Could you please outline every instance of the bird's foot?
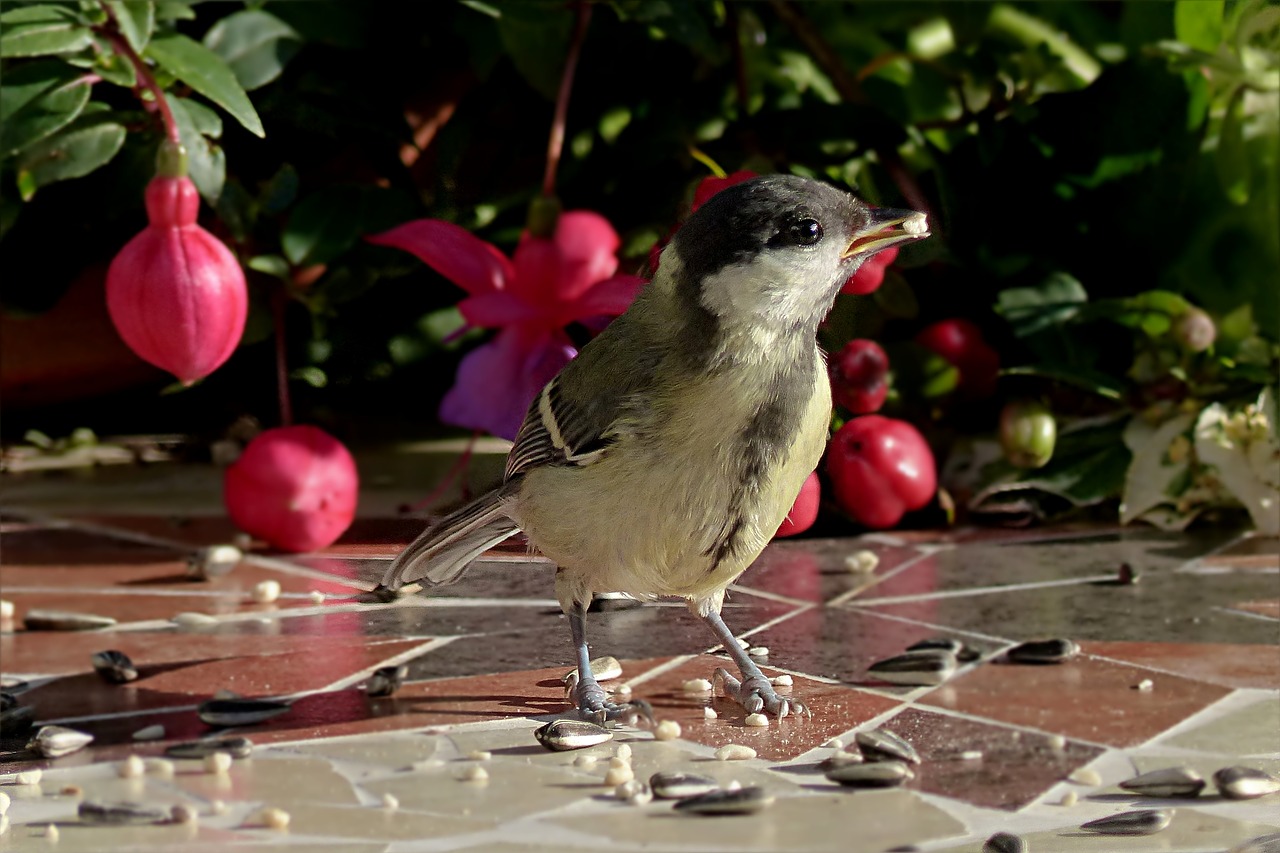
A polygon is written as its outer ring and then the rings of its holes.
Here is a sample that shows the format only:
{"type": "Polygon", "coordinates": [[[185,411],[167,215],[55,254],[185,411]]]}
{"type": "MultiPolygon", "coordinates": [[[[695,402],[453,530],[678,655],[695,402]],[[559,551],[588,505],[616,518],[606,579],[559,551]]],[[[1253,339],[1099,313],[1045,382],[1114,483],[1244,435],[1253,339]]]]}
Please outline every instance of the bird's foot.
{"type": "Polygon", "coordinates": [[[741,681],[722,666],[714,670],[713,683],[721,685],[725,695],[735,700],[749,713],[764,712],[782,718],[792,714],[810,714],[809,709],[797,699],[785,697],[778,694],[768,679],[762,675],[750,675],[741,681]]]}
{"type": "Polygon", "coordinates": [[[571,698],[577,706],[579,715],[582,719],[602,725],[613,722],[634,726],[641,718],[652,724],[654,720],[652,709],[648,702],[638,699],[623,703],[609,701],[607,692],[594,680],[577,683],[571,690],[571,698]]]}

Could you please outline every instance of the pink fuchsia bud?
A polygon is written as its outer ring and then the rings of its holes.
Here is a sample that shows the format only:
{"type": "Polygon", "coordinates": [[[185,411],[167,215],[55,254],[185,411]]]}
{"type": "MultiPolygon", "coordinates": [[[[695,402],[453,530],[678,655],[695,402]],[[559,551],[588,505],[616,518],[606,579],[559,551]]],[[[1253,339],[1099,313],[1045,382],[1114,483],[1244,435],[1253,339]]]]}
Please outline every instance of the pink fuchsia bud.
{"type": "Polygon", "coordinates": [[[889,388],[887,380],[889,361],[887,355],[879,345],[868,339],[855,339],[846,344],[830,361],[829,370],[834,401],[854,414],[868,414],[878,411],[885,401],[889,388]]]}
{"type": "Polygon", "coordinates": [[[794,502],[792,508],[776,533],[776,537],[783,538],[797,535],[809,529],[817,519],[820,504],[821,492],[818,474],[814,472],[808,476],[794,502]]]}
{"type": "Polygon", "coordinates": [[[206,376],[226,361],[239,343],[247,317],[248,297],[244,274],[235,257],[221,241],[195,223],[200,199],[190,178],[157,176],[148,185],[145,198],[149,225],[121,249],[107,271],[106,294],[109,313],[121,338],[140,358],[175,375],[186,385],[206,376]]]}
{"type": "Polygon", "coordinates": [[[869,258],[861,265],[856,273],[848,279],[842,288],[841,293],[856,295],[867,295],[877,290],[883,282],[886,270],[897,258],[899,251],[898,247],[888,247],[869,258]]]}
{"type": "Polygon", "coordinates": [[[304,552],[326,547],[336,541],[350,525],[355,515],[359,484],[355,461],[343,444],[329,434],[313,426],[302,425],[267,430],[252,440],[238,460],[227,469],[224,480],[224,503],[235,526],[283,551],[304,552]]]}

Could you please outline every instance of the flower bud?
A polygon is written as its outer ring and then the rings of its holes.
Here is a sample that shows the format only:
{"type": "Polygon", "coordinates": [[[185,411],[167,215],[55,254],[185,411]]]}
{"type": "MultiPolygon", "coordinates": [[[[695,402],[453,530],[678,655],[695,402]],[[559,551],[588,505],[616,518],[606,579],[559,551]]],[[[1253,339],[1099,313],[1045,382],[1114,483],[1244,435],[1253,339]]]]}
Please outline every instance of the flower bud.
{"type": "Polygon", "coordinates": [[[1213,345],[1216,338],[1216,327],[1211,317],[1201,309],[1192,307],[1175,319],[1172,328],[1173,338],[1187,350],[1193,353],[1203,352],[1213,345]]]}
{"type": "Polygon", "coordinates": [[[1020,468],[1040,468],[1049,462],[1053,455],[1056,441],[1056,422],[1050,410],[1041,403],[1032,401],[1009,402],[1001,412],[999,428],[1000,443],[1009,462],[1020,468]]]}
{"type": "Polygon", "coordinates": [[[358,493],[358,473],[352,456],[341,442],[317,427],[302,425],[267,430],[255,437],[224,477],[224,502],[231,519],[238,528],[284,551],[304,552],[326,547],[338,539],[354,519],[358,493]]]}
{"type": "Polygon", "coordinates": [[[175,375],[187,385],[211,373],[231,355],[241,338],[247,316],[248,298],[244,274],[234,255],[221,241],[195,223],[200,201],[195,186],[187,176],[160,176],[153,178],[145,192],[148,226],[121,249],[108,270],[106,285],[107,306],[113,322],[122,339],[140,358],[175,375]]]}

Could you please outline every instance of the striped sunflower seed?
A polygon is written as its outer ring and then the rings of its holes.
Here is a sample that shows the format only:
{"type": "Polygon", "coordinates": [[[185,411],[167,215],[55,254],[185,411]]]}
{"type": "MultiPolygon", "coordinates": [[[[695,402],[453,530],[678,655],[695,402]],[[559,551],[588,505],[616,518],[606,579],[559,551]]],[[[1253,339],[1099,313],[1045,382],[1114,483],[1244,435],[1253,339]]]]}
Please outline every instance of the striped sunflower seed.
{"type": "Polygon", "coordinates": [[[83,748],[93,741],[94,737],[90,734],[62,726],[49,725],[41,727],[27,745],[27,749],[47,758],[55,758],[70,754],[83,748]]]}
{"type": "Polygon", "coordinates": [[[219,752],[226,753],[237,759],[249,757],[253,749],[253,743],[248,737],[213,738],[175,744],[166,748],[165,755],[171,758],[182,759],[203,760],[206,756],[219,752]]]}
{"type": "Polygon", "coordinates": [[[1196,771],[1183,767],[1173,767],[1148,772],[1119,783],[1119,787],[1138,794],[1155,797],[1197,797],[1206,785],[1205,780],[1196,771]]]}
{"type": "Polygon", "coordinates": [[[878,680],[894,684],[909,686],[930,686],[943,683],[953,674],[957,666],[956,657],[948,651],[927,649],[910,652],[873,663],[868,669],[868,673],[878,680]]]}
{"type": "Polygon", "coordinates": [[[715,780],[698,774],[673,772],[659,772],[650,777],[649,784],[655,797],[662,799],[680,800],[709,793],[718,789],[719,785],[715,780]]]}
{"type": "Polygon", "coordinates": [[[1213,780],[1221,795],[1229,799],[1252,799],[1268,795],[1280,791],[1280,779],[1264,771],[1241,766],[1233,766],[1218,770],[1213,776],[1213,780]]]}
{"type": "Polygon", "coordinates": [[[907,763],[899,761],[881,761],[869,763],[853,763],[833,768],[825,773],[826,778],[845,786],[867,788],[878,788],[897,787],[914,778],[915,774],[907,763]]]}
{"type": "Polygon", "coordinates": [[[723,815],[738,815],[758,813],[773,803],[775,798],[761,787],[755,786],[748,786],[735,790],[718,790],[679,800],[673,808],[678,812],[710,816],[723,815]]]}
{"type": "Polygon", "coordinates": [[[1149,835],[1159,832],[1168,826],[1174,814],[1173,810],[1135,810],[1112,815],[1082,824],[1080,829],[1106,835],[1149,835]]]}
{"type": "Polygon", "coordinates": [[[544,748],[554,751],[566,751],[586,748],[610,741],[613,737],[613,733],[605,727],[590,722],[565,718],[550,722],[535,731],[534,736],[544,748]]]}
{"type": "Polygon", "coordinates": [[[987,839],[982,848],[982,853],[1027,853],[1029,847],[1026,841],[1015,834],[1004,832],[998,832],[987,839]]]}
{"type": "Polygon", "coordinates": [[[197,710],[199,718],[208,725],[222,727],[229,727],[253,725],[288,712],[292,706],[286,703],[271,700],[249,699],[212,699],[201,704],[197,710]]]}
{"type": "Polygon", "coordinates": [[[1050,639],[1023,643],[1008,650],[1007,657],[1010,662],[1030,664],[1056,664],[1065,662],[1077,656],[1080,652],[1080,646],[1073,640],[1062,638],[1050,639]]]}
{"type": "Polygon", "coordinates": [[[365,690],[367,696],[376,697],[386,697],[392,695],[402,687],[405,679],[408,675],[409,669],[407,663],[396,666],[382,667],[374,671],[366,683],[365,690]]]}
{"type": "Polygon", "coordinates": [[[921,764],[921,757],[913,746],[895,733],[886,728],[856,733],[855,740],[866,761],[900,760],[911,764],[921,764]]]}
{"type": "Polygon", "coordinates": [[[126,654],[117,650],[107,650],[93,653],[91,657],[91,663],[96,672],[108,683],[120,684],[130,682],[138,678],[138,670],[126,654]]]}
{"type": "Polygon", "coordinates": [[[111,825],[148,824],[166,822],[170,816],[168,811],[155,807],[133,802],[104,803],[92,801],[82,801],[78,807],[78,815],[81,822],[86,823],[111,825]]]}

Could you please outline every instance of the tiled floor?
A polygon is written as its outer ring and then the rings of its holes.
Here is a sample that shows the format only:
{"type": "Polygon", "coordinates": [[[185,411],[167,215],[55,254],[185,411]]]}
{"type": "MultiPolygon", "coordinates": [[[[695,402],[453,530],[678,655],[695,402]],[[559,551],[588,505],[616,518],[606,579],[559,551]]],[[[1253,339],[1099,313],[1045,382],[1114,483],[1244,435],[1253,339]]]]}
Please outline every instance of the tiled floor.
{"type": "Polygon", "coordinates": [[[1196,800],[1159,800],[1126,793],[1115,784],[1141,771],[1183,764],[1207,776],[1228,764],[1280,770],[1280,542],[1219,529],[1180,535],[1076,526],[1028,532],[969,531],[775,543],[730,594],[725,620],[755,646],[768,646],[767,670],[788,673],[813,714],[753,729],[724,697],[685,693],[682,685],[722,664],[703,628],[677,603],[605,608],[588,619],[593,652],[623,660],[623,682],[683,731],[677,740],[657,741],[647,729],[620,728],[612,743],[569,754],[546,752],[531,735],[540,723],[567,710],[560,681],[570,662],[567,626],[552,598],[551,566],[508,546],[438,595],[378,604],[357,602],[420,522],[365,518],[325,553],[289,557],[256,550],[230,574],[209,582],[186,578],[186,558],[195,546],[229,541],[234,532],[220,519],[27,513],[12,507],[0,520],[0,596],[15,607],[0,634],[4,681],[41,724],[60,723],[95,735],[89,748],[48,761],[24,751],[29,732],[6,731],[0,739],[0,774],[43,769],[38,785],[0,776],[9,804],[0,850],[79,851],[231,850],[426,851],[978,850],[994,831],[1017,832],[1037,851],[1221,851],[1280,830],[1280,795],[1231,802],[1210,787],[1196,800]],[[611,755],[626,743],[637,778],[674,768],[768,789],[777,800],[759,815],[713,818],[676,815],[665,802],[628,806],[601,784],[611,755]],[[211,734],[194,707],[220,690],[288,700],[290,712],[242,731],[258,746],[226,773],[206,773],[199,762],[151,763],[140,778],[117,773],[126,756],[159,757],[168,744],[211,734]],[[924,758],[915,779],[901,790],[855,791],[827,781],[815,765],[834,752],[826,743],[875,726],[891,729],[910,741],[924,758]],[[867,674],[868,665],[933,635],[959,638],[982,655],[937,687],[894,687],[867,674]],[[118,826],[85,824],[76,816],[81,801],[189,804],[199,821],[118,826]],[[1078,828],[1092,818],[1142,807],[1177,809],[1169,828],[1148,837],[1098,837],[1078,828]],[[1054,635],[1078,640],[1084,654],[1058,666],[1009,664],[1001,654],[1017,641],[1054,635]],[[119,624],[94,632],[31,631],[23,620],[36,607],[112,616],[119,624]],[[127,685],[107,685],[89,667],[92,652],[124,650],[138,666],[141,677],[127,685]],[[410,681],[391,698],[368,698],[361,685],[374,668],[408,662],[410,681]],[[753,761],[717,762],[714,749],[733,742],[755,748],[753,761]],[[284,594],[272,604],[253,604],[251,591],[262,580],[277,580],[284,594]],[[263,807],[281,808],[292,817],[286,831],[264,826],[263,807]],[[181,611],[211,614],[211,624],[182,627],[169,620],[181,611]],[[872,571],[850,568],[848,558],[866,549],[879,559],[872,571]],[[1136,585],[1115,581],[1122,562],[1140,572],[1136,585]],[[134,740],[136,731],[162,724],[160,740],[134,740]],[[462,781],[479,764],[488,780],[462,781]]]}

